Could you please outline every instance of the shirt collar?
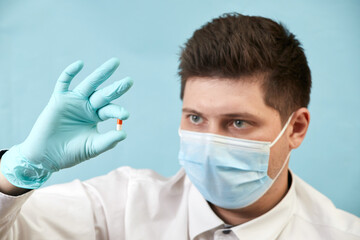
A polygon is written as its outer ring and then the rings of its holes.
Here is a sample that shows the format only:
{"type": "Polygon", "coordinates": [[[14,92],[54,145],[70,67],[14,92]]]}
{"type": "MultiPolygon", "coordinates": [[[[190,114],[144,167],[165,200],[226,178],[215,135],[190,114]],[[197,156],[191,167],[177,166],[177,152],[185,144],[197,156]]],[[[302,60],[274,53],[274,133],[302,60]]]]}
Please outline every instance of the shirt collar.
{"type": "Polygon", "coordinates": [[[289,173],[292,180],[290,188],[285,196],[276,206],[266,213],[257,218],[243,224],[233,227],[232,230],[238,238],[243,240],[258,239],[276,239],[288,222],[291,217],[295,212],[296,198],[295,184],[292,172],[289,169],[289,173]]]}
{"type": "MultiPolygon", "coordinates": [[[[212,210],[207,202],[201,194],[192,183],[189,190],[188,205],[189,227],[189,231],[190,239],[193,239],[200,234],[207,231],[218,227],[224,224],[224,223],[212,210]]],[[[188,182],[190,180],[186,177],[188,182]]]]}
{"type": "MultiPolygon", "coordinates": [[[[293,174],[289,169],[289,173],[292,180],[290,188],[285,196],[276,206],[266,213],[257,218],[243,224],[231,228],[231,229],[239,239],[245,240],[262,239],[275,239],[281,232],[295,211],[296,195],[293,174]]],[[[197,236],[205,232],[219,228],[224,227],[224,222],[215,214],[201,194],[194,185],[191,184],[188,201],[189,231],[190,239],[193,239],[197,236]]],[[[190,180],[186,177],[188,182],[190,180]]]]}

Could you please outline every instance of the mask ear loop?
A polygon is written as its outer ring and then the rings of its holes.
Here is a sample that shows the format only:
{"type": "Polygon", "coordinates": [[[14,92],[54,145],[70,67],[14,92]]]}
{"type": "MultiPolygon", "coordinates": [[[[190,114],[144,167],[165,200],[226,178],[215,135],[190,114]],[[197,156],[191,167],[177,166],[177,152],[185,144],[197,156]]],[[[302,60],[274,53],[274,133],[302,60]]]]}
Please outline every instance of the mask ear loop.
{"type": "Polygon", "coordinates": [[[280,139],[287,128],[291,120],[294,113],[292,113],[286,123],[281,131],[274,141],[270,144],[270,148],[274,145],[275,145],[278,140],[280,139]]]}
{"type": "MultiPolygon", "coordinates": [[[[270,145],[271,148],[281,137],[287,128],[292,118],[294,113],[292,113],[289,118],[288,120],[281,131],[277,137],[270,145]]],[[[291,151],[290,151],[287,156],[286,159],[283,164],[281,168],[273,180],[272,184],[273,183],[277,180],[277,179],[285,167],[287,162],[288,162],[290,157],[291,151]]]]}
{"type": "Polygon", "coordinates": [[[287,163],[288,162],[290,157],[291,151],[290,151],[287,156],[286,159],[283,164],[281,168],[277,174],[273,180],[272,178],[273,182],[271,183],[274,183],[277,179],[285,167],[287,163]]]}

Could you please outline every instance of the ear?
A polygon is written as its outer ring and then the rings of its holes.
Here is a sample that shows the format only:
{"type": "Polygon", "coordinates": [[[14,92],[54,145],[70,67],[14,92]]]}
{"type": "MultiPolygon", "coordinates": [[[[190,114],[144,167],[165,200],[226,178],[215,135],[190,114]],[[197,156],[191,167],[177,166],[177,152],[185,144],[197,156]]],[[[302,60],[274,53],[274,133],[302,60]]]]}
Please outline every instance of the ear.
{"type": "Polygon", "coordinates": [[[307,132],[310,120],[310,113],[307,108],[301,108],[294,112],[294,113],[291,121],[289,127],[290,132],[288,136],[289,144],[290,149],[295,149],[299,147],[304,139],[307,132]]]}

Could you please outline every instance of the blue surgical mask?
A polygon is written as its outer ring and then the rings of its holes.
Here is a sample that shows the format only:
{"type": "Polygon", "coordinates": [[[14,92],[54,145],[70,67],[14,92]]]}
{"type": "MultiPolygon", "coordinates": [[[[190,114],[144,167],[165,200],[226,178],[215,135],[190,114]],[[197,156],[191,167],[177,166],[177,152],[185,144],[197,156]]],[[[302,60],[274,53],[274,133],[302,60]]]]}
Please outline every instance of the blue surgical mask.
{"type": "Polygon", "coordinates": [[[271,179],[267,174],[269,161],[270,149],[278,140],[286,130],[292,116],[289,119],[276,139],[272,142],[255,141],[229,137],[213,134],[179,130],[180,142],[179,160],[191,182],[192,182],[206,200],[217,206],[228,209],[236,209],[245,207],[250,205],[263,196],[272,185],[282,171],[288,160],[290,153],[275,178],[271,179]]]}

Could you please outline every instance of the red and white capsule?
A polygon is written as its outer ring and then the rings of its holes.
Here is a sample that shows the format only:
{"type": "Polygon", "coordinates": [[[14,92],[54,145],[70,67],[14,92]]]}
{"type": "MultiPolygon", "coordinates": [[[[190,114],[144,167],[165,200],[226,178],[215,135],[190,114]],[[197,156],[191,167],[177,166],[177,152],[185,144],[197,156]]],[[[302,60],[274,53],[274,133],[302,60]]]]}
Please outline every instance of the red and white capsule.
{"type": "Polygon", "coordinates": [[[117,130],[118,131],[122,130],[122,127],[123,121],[119,119],[117,119],[116,131],[117,130]]]}

